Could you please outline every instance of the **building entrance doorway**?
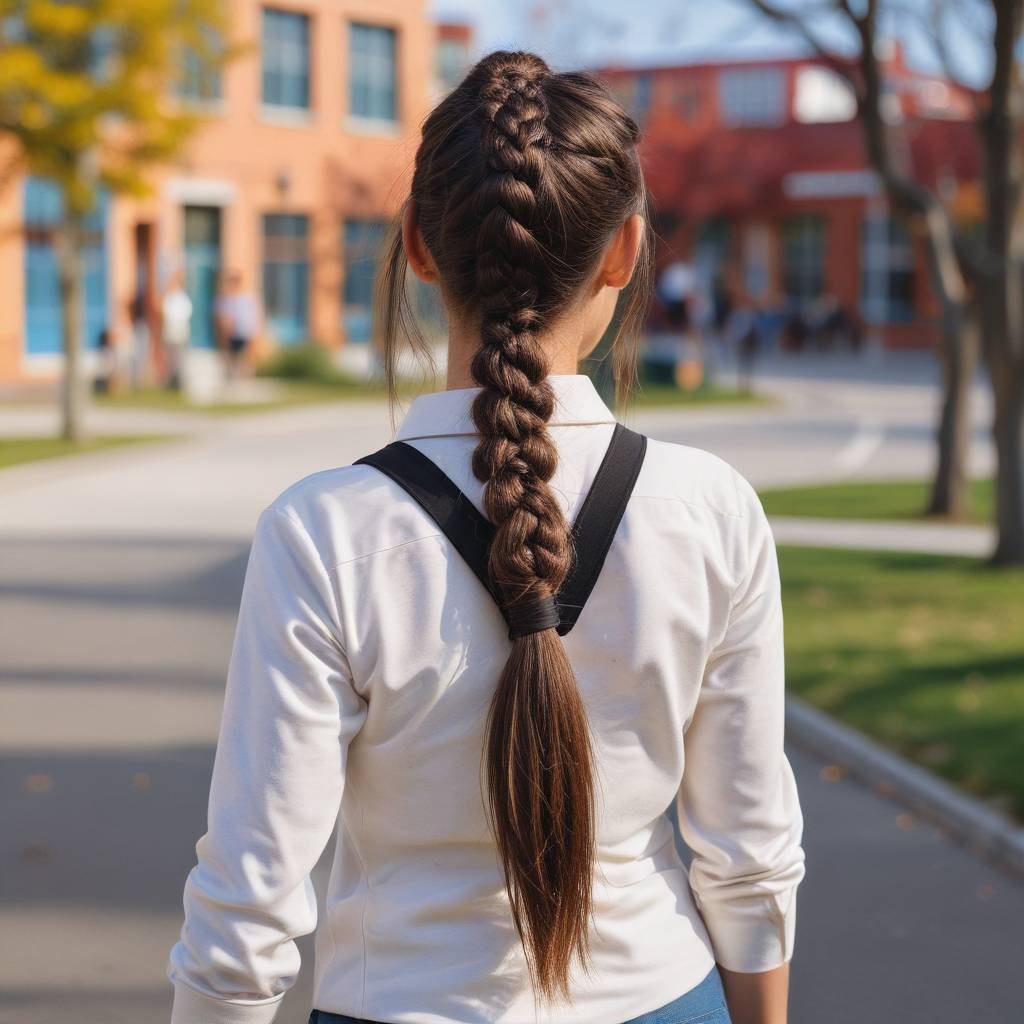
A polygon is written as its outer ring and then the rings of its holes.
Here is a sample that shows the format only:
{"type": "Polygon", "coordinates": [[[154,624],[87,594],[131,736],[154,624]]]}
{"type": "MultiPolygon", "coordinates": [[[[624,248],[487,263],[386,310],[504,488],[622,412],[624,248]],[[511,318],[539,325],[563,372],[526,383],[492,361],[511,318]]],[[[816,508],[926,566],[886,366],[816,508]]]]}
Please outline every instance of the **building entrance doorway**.
{"type": "Polygon", "coordinates": [[[221,208],[213,206],[184,206],[185,287],[193,305],[191,324],[191,344],[196,347],[211,348],[216,347],[215,307],[221,263],[221,208]]]}

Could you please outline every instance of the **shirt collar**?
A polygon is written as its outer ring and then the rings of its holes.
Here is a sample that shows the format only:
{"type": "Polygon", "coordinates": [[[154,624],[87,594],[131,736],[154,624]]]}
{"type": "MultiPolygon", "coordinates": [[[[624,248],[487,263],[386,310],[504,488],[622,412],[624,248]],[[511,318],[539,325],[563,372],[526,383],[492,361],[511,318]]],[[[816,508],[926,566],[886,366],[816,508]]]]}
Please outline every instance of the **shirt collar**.
{"type": "MultiPolygon", "coordinates": [[[[472,402],[482,389],[474,387],[448,390],[419,396],[412,402],[396,433],[396,440],[476,433],[471,413],[472,402]]],[[[581,374],[567,375],[550,375],[548,380],[554,390],[555,405],[549,426],[570,426],[615,423],[615,416],[602,399],[588,376],[581,374]]]]}

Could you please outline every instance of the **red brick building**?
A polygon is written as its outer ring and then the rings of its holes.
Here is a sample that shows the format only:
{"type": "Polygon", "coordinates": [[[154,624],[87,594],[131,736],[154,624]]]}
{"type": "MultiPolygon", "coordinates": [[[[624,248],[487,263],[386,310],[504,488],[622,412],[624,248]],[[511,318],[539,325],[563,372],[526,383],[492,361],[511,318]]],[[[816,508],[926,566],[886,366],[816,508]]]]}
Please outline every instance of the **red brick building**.
{"type": "MultiPolygon", "coordinates": [[[[755,301],[784,301],[789,308],[804,312],[835,302],[869,334],[891,347],[922,346],[931,342],[935,314],[921,244],[891,212],[876,176],[869,166],[852,93],[841,77],[815,58],[631,69],[609,68],[601,72],[637,117],[645,134],[643,153],[662,241],[659,262],[688,261],[705,283],[724,278],[755,301]]],[[[937,189],[965,216],[972,216],[978,166],[970,95],[942,79],[910,70],[896,46],[885,59],[888,95],[886,112],[897,156],[907,173],[937,189]]]]}

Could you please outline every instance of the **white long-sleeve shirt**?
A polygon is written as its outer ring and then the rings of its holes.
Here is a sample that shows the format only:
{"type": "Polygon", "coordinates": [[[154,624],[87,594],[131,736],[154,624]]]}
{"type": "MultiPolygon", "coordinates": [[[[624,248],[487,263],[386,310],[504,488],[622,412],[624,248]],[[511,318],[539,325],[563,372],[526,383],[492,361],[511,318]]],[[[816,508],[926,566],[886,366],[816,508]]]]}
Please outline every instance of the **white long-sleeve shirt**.
{"type": "MultiPolygon", "coordinates": [[[[716,961],[734,971],[757,972],[780,966],[793,954],[796,890],[804,872],[802,818],[794,777],[783,749],[784,675],[779,577],[771,533],[753,488],[725,463],[701,450],[653,441],[596,587],[565,643],[589,716],[599,777],[591,973],[575,980],[572,1004],[536,1010],[486,815],[481,765],[487,711],[509,648],[506,624],[490,596],[421,507],[394,483],[368,465],[327,469],[288,487],[259,516],[244,584],[210,795],[208,827],[185,888],[186,921],[168,970],[176,990],[172,1024],[268,1024],[300,967],[294,939],[318,926],[310,872],[338,826],[324,917],[316,931],[315,1007],[374,1021],[414,1024],[618,1024],[671,1001],[700,982],[716,961]],[[667,812],[674,802],[693,860],[688,873],[677,853],[667,812]]],[[[551,429],[560,454],[553,487],[570,521],[579,509],[611,437],[614,417],[585,376],[552,376],[558,402],[551,429]]],[[[397,434],[432,458],[482,510],[482,485],[471,474],[473,388],[422,396],[413,402],[397,434]]]]}

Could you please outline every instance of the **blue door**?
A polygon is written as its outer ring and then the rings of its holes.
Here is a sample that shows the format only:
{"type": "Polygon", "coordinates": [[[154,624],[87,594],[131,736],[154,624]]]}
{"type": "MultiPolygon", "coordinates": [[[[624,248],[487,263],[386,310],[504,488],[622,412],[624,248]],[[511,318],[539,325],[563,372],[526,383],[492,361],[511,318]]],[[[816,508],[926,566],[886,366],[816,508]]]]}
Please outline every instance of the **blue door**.
{"type": "Polygon", "coordinates": [[[191,324],[191,344],[196,347],[213,348],[216,344],[215,308],[221,262],[221,211],[219,207],[186,206],[184,210],[185,224],[185,287],[193,305],[191,324]]]}

